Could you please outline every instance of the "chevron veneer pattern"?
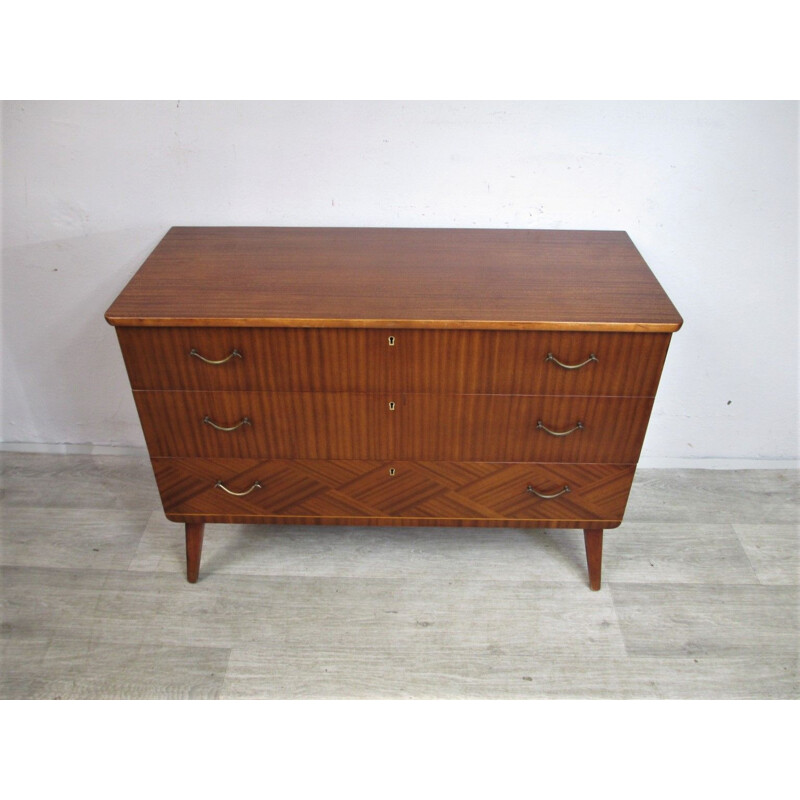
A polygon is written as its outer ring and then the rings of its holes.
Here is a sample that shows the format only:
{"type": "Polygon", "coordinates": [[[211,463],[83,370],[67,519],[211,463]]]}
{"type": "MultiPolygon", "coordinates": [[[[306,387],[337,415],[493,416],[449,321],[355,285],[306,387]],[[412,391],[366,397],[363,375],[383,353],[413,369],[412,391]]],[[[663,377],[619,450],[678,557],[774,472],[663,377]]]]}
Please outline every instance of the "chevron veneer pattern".
{"type": "Polygon", "coordinates": [[[547,520],[555,526],[581,527],[584,521],[602,519],[606,528],[621,521],[635,467],[603,464],[539,464],[471,462],[391,462],[348,460],[289,460],[154,458],[152,462],[165,510],[172,519],[199,515],[208,520],[236,517],[322,517],[326,523],[358,524],[362,518],[386,520],[385,524],[411,524],[407,520],[425,520],[425,524],[461,519],[466,524],[503,520],[547,520]],[[555,494],[568,485],[571,491],[553,499],[540,499],[527,491],[528,484],[543,494],[555,494]],[[220,480],[231,491],[244,492],[257,482],[262,486],[243,497],[231,496],[216,485],[220,480]]]}

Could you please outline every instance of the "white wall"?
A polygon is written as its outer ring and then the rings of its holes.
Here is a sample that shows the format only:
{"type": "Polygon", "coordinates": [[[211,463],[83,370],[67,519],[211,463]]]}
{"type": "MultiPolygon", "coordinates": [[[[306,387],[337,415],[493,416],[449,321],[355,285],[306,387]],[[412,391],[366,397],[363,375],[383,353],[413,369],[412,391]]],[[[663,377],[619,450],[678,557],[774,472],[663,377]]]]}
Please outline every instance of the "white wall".
{"type": "Polygon", "coordinates": [[[113,330],[103,320],[104,311],[166,230],[173,225],[260,225],[520,227],[627,230],[686,320],[674,338],[644,449],[643,463],[675,463],[671,459],[797,459],[798,281],[798,103],[761,102],[503,102],[254,103],[176,102],[6,102],[3,111],[3,441],[7,443],[83,444],[140,446],[144,444],[113,330]]]}

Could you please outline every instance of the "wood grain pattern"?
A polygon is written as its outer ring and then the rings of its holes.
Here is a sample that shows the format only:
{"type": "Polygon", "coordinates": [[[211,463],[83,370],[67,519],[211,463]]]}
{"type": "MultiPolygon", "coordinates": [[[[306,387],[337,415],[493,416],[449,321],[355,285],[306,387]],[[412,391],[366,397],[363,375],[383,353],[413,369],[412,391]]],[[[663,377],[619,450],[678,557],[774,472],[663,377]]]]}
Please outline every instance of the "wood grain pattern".
{"type": "Polygon", "coordinates": [[[185,525],[186,560],[187,572],[187,579],[189,583],[196,583],[198,580],[205,526],[203,522],[192,522],[185,525]]]}
{"type": "Polygon", "coordinates": [[[134,396],[150,454],[155,457],[169,456],[332,459],[382,459],[389,457],[408,460],[601,462],[631,464],[637,462],[652,405],[652,398],[527,396],[519,395],[375,394],[368,393],[136,391],[134,396]],[[559,432],[574,429],[579,421],[584,427],[566,436],[553,436],[536,427],[540,419],[548,429],[559,432]],[[241,426],[234,431],[220,431],[202,421],[207,418],[222,427],[241,426]]]}
{"type": "Polygon", "coordinates": [[[545,331],[474,331],[410,330],[397,332],[393,355],[391,388],[417,392],[452,393],[590,395],[655,396],[671,336],[667,334],[545,331]],[[599,359],[579,369],[566,370],[547,360],[549,352],[565,364],[580,364],[593,354],[599,359]]]}
{"type": "Polygon", "coordinates": [[[183,328],[116,328],[132,387],[136,389],[200,389],[290,391],[378,391],[391,389],[390,358],[395,355],[388,343],[390,332],[346,329],[301,329],[183,328]],[[235,349],[243,355],[221,365],[209,365],[188,354],[193,348],[209,359],[222,360],[235,349]]]}
{"type": "Polygon", "coordinates": [[[133,389],[191,389],[290,391],[394,391],[464,393],[655,396],[670,338],[669,334],[620,334],[490,331],[310,329],[117,328],[117,332],[133,389]],[[235,350],[243,355],[222,365],[209,365],[188,354],[194,348],[211,359],[220,360],[235,350]],[[566,364],[582,363],[593,353],[599,359],[578,370],[566,370],[546,359],[549,352],[566,364]],[[389,336],[394,336],[394,345],[388,345],[389,336]]]}
{"type": "Polygon", "coordinates": [[[603,464],[522,464],[332,460],[287,460],[154,458],[152,462],[163,504],[170,518],[188,521],[198,514],[208,521],[227,518],[289,519],[310,517],[328,524],[365,524],[364,519],[393,520],[457,521],[459,525],[484,521],[515,520],[519,521],[548,520],[548,524],[570,523],[571,528],[576,520],[605,520],[618,525],[623,513],[635,467],[603,464]],[[526,490],[529,485],[544,494],[554,494],[569,486],[570,491],[551,500],[538,499],[526,490]],[[232,496],[216,486],[221,481],[230,491],[245,492],[257,482],[263,487],[243,496],[232,496]]]}
{"type": "Polygon", "coordinates": [[[599,591],[601,586],[602,555],[603,535],[603,529],[584,529],[584,541],[589,577],[590,587],[592,591],[599,591]]]}
{"type": "Polygon", "coordinates": [[[105,314],[111,325],[154,326],[393,327],[674,331],[681,327],[682,319],[625,232],[517,230],[350,228],[185,228],[172,228],[105,314]]]}

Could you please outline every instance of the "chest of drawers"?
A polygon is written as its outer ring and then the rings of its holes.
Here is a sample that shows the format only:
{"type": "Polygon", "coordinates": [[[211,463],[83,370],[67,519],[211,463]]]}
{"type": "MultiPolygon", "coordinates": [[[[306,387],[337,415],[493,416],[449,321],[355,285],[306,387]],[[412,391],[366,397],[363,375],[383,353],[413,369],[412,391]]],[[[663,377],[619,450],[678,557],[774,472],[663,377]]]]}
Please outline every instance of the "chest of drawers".
{"type": "Polygon", "coordinates": [[[335,228],[172,228],[105,314],[118,335],[166,516],[185,525],[188,580],[198,581],[204,523],[246,523],[583,528],[591,589],[600,588],[603,530],[621,523],[671,335],[683,321],[624,232],[335,228]]]}

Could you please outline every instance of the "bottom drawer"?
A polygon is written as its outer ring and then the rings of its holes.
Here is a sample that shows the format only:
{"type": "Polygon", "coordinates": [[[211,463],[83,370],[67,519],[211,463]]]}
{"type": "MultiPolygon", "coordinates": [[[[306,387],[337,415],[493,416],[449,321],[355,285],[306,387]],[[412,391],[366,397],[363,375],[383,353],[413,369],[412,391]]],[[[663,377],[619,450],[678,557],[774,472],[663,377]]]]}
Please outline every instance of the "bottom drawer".
{"type": "Polygon", "coordinates": [[[274,522],[367,524],[500,525],[522,520],[533,527],[614,527],[621,521],[636,467],[629,465],[466,462],[392,462],[345,460],[286,460],[154,458],[152,462],[165,513],[173,521],[254,522],[259,518],[274,522]]]}

